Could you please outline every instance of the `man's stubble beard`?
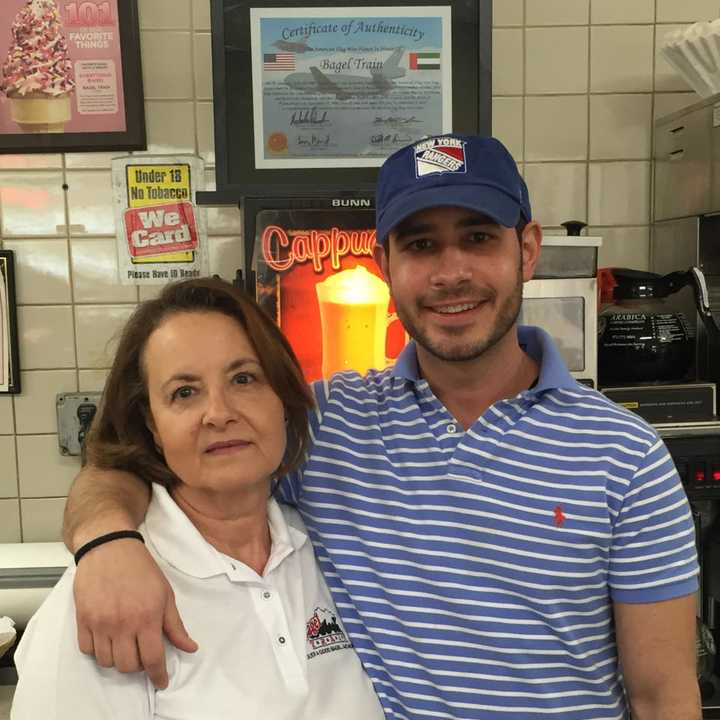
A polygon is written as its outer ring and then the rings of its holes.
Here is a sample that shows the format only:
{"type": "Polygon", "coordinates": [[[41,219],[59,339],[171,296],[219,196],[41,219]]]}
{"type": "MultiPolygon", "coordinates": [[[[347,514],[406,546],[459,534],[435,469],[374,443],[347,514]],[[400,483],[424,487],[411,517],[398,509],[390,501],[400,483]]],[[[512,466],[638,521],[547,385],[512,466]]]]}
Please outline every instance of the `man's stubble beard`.
{"type": "MultiPolygon", "coordinates": [[[[521,266],[517,278],[517,284],[513,291],[502,303],[498,309],[496,318],[488,336],[475,341],[471,341],[458,347],[446,348],[442,346],[452,343],[452,329],[446,329],[449,341],[434,341],[416,324],[405,310],[396,301],[396,309],[397,315],[409,336],[421,347],[430,354],[440,360],[451,362],[465,362],[477,359],[503,339],[516,323],[521,310],[523,281],[521,266]]],[[[457,328],[457,335],[466,332],[466,328],[457,328]]]]}

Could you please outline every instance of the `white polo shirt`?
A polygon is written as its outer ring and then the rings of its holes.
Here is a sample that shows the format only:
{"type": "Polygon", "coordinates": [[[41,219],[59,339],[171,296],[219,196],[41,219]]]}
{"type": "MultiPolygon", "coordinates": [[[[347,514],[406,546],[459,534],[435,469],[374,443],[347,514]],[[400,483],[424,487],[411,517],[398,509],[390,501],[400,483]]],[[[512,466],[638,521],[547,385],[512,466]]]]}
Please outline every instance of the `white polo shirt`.
{"type": "Polygon", "coordinates": [[[153,485],[153,498],[141,529],[148,548],[173,587],[178,609],[192,638],[200,644],[196,654],[184,654],[166,642],[169,688],[157,692],[144,673],[125,674],[102,668],[78,650],[73,589],[75,567],[69,568],[29,623],[15,656],[19,677],[10,719],[14,720],[144,720],[149,717],[165,720],[225,720],[232,718],[275,720],[378,720],[384,717],[377,697],[346,634],[318,566],[303,523],[296,511],[270,500],[268,506],[272,548],[263,576],[210,546],[161,486],[153,485]]]}

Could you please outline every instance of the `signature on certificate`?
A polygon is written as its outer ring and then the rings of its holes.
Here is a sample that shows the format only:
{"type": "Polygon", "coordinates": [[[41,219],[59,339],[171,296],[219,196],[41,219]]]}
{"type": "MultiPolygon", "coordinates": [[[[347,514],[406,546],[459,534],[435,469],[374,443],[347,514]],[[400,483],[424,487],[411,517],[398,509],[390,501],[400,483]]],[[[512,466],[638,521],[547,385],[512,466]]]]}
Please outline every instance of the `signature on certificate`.
{"type": "Polygon", "coordinates": [[[302,135],[298,135],[296,139],[297,144],[301,146],[320,147],[326,147],[330,145],[330,135],[329,133],[325,135],[319,135],[313,134],[309,136],[302,135]]]}
{"type": "Polygon", "coordinates": [[[409,117],[395,116],[381,117],[383,116],[376,116],[372,124],[406,125],[421,122],[414,115],[409,117]]]}
{"type": "Polygon", "coordinates": [[[324,110],[320,111],[317,107],[311,107],[313,108],[293,111],[290,120],[290,125],[322,125],[328,122],[328,111],[324,110]]]}
{"type": "Polygon", "coordinates": [[[406,145],[412,142],[413,138],[409,135],[404,133],[386,133],[388,134],[379,133],[371,136],[370,141],[371,145],[383,145],[387,144],[396,145],[406,145]]]}

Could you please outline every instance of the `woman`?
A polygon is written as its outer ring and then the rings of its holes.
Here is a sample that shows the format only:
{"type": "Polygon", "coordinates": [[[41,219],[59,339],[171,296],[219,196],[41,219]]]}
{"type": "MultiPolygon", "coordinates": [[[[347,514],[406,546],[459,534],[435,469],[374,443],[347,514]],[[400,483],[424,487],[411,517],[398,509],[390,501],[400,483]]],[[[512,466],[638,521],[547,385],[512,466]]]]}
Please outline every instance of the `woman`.
{"type": "Polygon", "coordinates": [[[189,655],[167,645],[170,682],[166,690],[155,690],[144,673],[125,675],[102,668],[78,651],[72,589],[75,568],[69,569],[31,621],[16,654],[19,679],[11,716],[12,720],[186,718],[190,720],[335,718],[372,720],[383,717],[378,700],[343,629],[299,515],[271,498],[272,479],[294,468],[303,459],[308,437],[307,413],[313,403],[294,354],[276,326],[241,292],[220,280],[202,279],[168,285],[158,298],[140,305],[123,332],[101,405],[87,441],[87,454],[95,465],[133,471],[152,483],[152,499],[141,534],[172,585],[179,608],[200,648],[189,655]]]}

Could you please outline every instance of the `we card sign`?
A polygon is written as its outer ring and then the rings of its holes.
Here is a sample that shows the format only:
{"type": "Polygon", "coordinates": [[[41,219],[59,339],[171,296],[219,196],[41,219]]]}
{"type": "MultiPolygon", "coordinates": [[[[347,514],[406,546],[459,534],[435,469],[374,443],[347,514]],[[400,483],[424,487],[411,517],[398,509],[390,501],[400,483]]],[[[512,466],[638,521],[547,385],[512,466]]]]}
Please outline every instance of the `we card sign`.
{"type": "Polygon", "coordinates": [[[200,277],[208,274],[207,239],[204,209],[194,204],[196,191],[204,189],[204,167],[201,159],[194,157],[167,157],[133,158],[126,157],[113,160],[113,185],[116,213],[118,262],[121,284],[162,284],[176,280],[200,277]]]}
{"type": "Polygon", "coordinates": [[[184,202],[138,209],[127,209],[124,215],[125,231],[131,257],[155,256],[187,250],[196,250],[198,243],[197,228],[192,203],[184,202]]]}

